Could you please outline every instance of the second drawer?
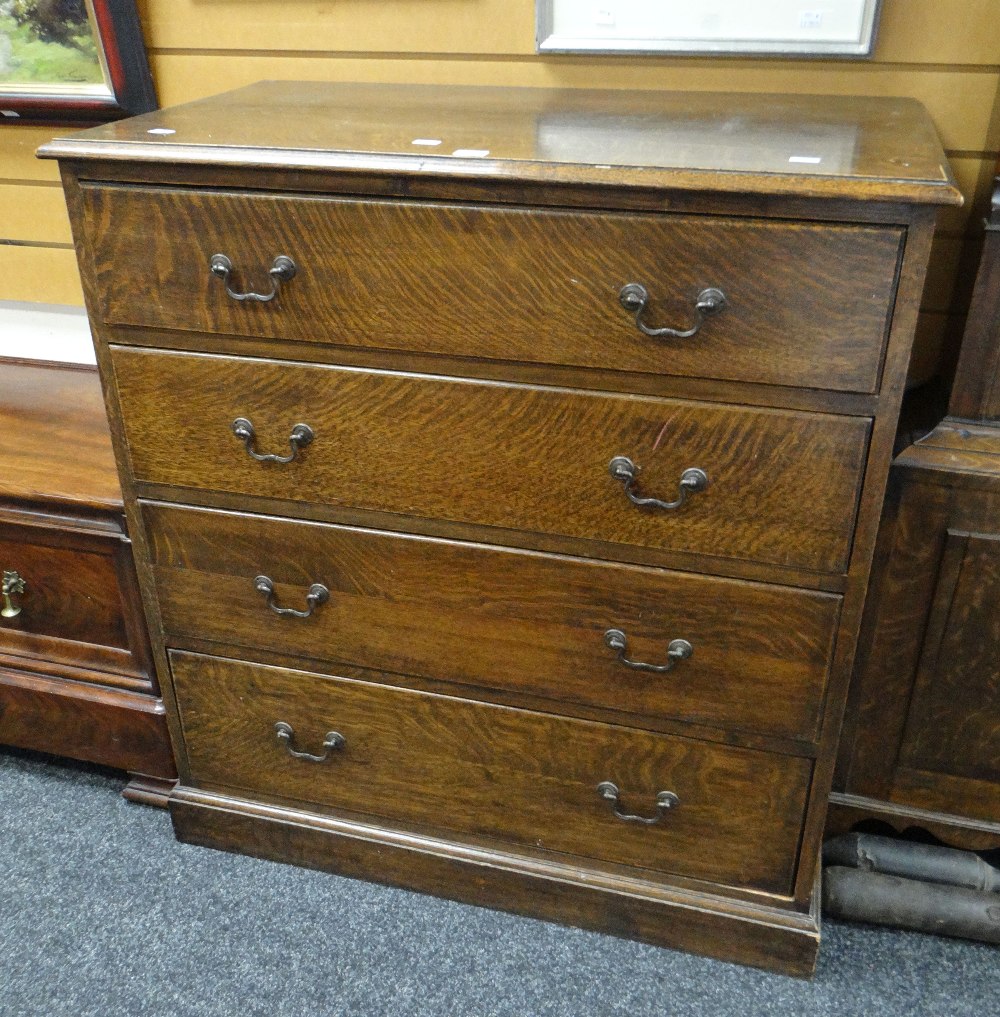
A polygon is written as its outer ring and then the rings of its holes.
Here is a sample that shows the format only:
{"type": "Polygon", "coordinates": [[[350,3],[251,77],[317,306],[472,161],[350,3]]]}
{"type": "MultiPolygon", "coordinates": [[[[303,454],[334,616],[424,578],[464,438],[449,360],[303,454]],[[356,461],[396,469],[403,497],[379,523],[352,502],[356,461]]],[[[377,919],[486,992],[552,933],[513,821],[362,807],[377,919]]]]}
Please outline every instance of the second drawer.
{"type": "Polygon", "coordinates": [[[841,572],[847,568],[871,422],[864,418],[289,363],[235,357],[112,348],[131,466],[139,482],[296,501],[611,543],[616,561],[623,546],[741,559],[826,572],[841,572]],[[289,442],[307,425],[313,440],[289,442]],[[256,461],[252,455],[279,456],[292,461],[256,461]],[[660,508],[641,501],[651,496],[665,503],[660,508]]]}
{"type": "Polygon", "coordinates": [[[833,595],[662,570],[345,527],[144,503],[142,507],[167,644],[180,646],[189,637],[482,687],[513,691],[586,706],[811,741],[816,733],[841,598],[833,595]],[[307,611],[313,583],[328,591],[305,618],[269,609],[307,611]],[[671,670],[663,672],[632,668],[622,658],[671,670]],[[273,594],[256,582],[259,575],[272,581],[273,594]],[[621,631],[625,646],[607,633],[621,631]]]}

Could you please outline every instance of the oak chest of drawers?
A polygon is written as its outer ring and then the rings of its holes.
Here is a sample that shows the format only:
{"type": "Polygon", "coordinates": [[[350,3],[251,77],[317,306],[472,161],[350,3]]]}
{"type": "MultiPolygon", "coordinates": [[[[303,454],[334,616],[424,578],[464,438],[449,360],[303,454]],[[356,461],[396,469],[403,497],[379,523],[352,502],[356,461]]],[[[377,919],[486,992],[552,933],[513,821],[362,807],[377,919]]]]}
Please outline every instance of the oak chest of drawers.
{"type": "Polygon", "coordinates": [[[838,730],[936,205],[960,201],[925,113],[913,102],[269,83],[55,141],[42,154],[60,158],[159,667],[167,693],[182,779],[169,804],[181,839],[329,869],[797,973],[810,972],[817,948],[816,859],[838,730]]]}

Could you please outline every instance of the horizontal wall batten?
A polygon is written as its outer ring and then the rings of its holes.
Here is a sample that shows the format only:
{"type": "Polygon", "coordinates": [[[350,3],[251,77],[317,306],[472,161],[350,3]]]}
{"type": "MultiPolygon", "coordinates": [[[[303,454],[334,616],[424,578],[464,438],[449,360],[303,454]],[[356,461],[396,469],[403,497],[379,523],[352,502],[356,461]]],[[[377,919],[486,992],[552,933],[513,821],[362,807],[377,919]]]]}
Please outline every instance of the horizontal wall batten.
{"type": "MultiPolygon", "coordinates": [[[[295,49],[260,47],[242,50],[216,47],[193,46],[189,47],[150,47],[146,52],[154,56],[235,57],[251,57],[268,58],[288,56],[303,60],[367,60],[374,59],[388,61],[418,59],[438,62],[475,61],[480,64],[493,62],[526,64],[586,59],[597,67],[623,61],[646,63],[651,66],[670,64],[692,71],[726,69],[737,75],[749,70],[801,71],[804,65],[802,60],[790,60],[786,58],[754,58],[730,56],[686,56],[674,54],[634,54],[622,53],[586,54],[562,53],[528,54],[506,53],[478,53],[465,50],[450,52],[384,51],[342,49],[295,49]]],[[[1000,63],[979,64],[889,62],[867,60],[849,65],[851,73],[859,75],[889,71],[921,73],[952,72],[967,74],[1000,74],[1000,63]]],[[[838,71],[846,67],[842,61],[823,58],[808,61],[810,69],[838,71]]]]}

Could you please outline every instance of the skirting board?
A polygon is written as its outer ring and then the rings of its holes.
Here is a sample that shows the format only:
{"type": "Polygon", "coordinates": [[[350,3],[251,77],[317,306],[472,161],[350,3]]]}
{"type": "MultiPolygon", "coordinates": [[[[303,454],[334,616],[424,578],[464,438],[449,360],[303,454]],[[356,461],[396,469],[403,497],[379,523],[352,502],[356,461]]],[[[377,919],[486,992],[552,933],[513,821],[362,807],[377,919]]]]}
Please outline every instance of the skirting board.
{"type": "Polygon", "coordinates": [[[638,940],[660,946],[683,949],[800,977],[810,977],[814,970],[820,935],[819,892],[815,889],[809,914],[751,904],[634,878],[590,873],[566,863],[507,853],[239,799],[179,786],[170,796],[169,807],[179,841],[374,881],[474,904],[638,940]]]}

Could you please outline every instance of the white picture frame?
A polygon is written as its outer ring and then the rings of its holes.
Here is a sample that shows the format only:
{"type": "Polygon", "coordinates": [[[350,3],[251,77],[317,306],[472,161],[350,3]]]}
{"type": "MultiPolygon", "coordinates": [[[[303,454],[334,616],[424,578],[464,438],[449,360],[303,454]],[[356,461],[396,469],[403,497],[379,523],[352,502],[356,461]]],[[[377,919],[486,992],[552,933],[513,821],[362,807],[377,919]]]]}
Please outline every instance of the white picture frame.
{"type": "Polygon", "coordinates": [[[536,0],[536,45],[539,53],[607,53],[698,55],[748,54],[777,56],[861,58],[872,55],[882,0],[536,0]]]}

